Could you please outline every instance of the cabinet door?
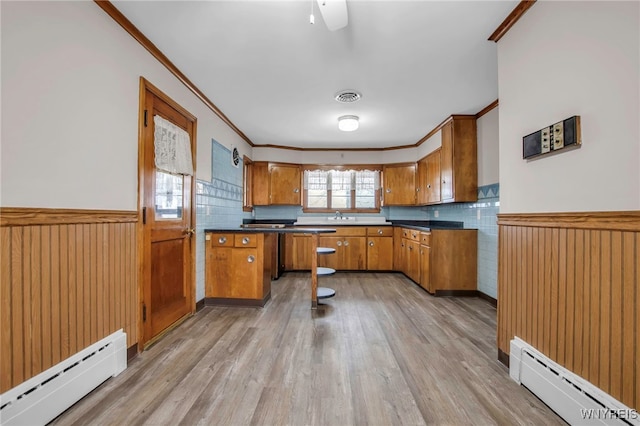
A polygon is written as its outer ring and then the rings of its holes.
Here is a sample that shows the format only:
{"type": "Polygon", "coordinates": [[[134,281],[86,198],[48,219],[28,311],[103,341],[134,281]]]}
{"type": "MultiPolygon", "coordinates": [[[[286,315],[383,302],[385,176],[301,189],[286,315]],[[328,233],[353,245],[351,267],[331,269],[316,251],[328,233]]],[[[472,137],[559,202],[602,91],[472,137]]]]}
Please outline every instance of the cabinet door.
{"type": "Polygon", "coordinates": [[[416,204],[421,205],[427,204],[428,200],[428,196],[427,185],[429,184],[428,179],[428,156],[419,161],[417,164],[416,192],[416,204]]]}
{"type": "Polygon", "coordinates": [[[271,197],[270,204],[275,205],[301,205],[301,171],[299,165],[277,164],[272,164],[269,166],[270,176],[270,193],[271,197]]]}
{"type": "Polygon", "coordinates": [[[388,271],[393,269],[394,252],[393,251],[393,237],[368,237],[367,242],[367,269],[374,271],[388,271]]]}
{"type": "Polygon", "coordinates": [[[322,247],[332,248],[336,250],[335,253],[327,254],[323,254],[318,256],[318,266],[326,267],[338,270],[339,269],[339,257],[342,251],[342,241],[343,237],[329,236],[319,236],[318,241],[319,246],[322,247]]]}
{"type": "Polygon", "coordinates": [[[298,235],[294,235],[292,239],[293,244],[292,251],[292,262],[294,270],[305,270],[309,271],[311,268],[311,247],[312,245],[311,236],[298,235]]]}
{"type": "Polygon", "coordinates": [[[383,166],[383,199],[384,205],[415,205],[416,201],[416,163],[403,164],[392,164],[383,166]]]}
{"type": "Polygon", "coordinates": [[[232,288],[231,271],[230,265],[232,247],[207,247],[206,274],[205,297],[229,297],[232,288]]]}
{"type": "Polygon", "coordinates": [[[420,283],[420,245],[418,241],[413,241],[405,240],[407,244],[407,274],[415,283],[420,283]]]}
{"type": "Polygon", "coordinates": [[[453,174],[453,157],[454,153],[453,146],[453,122],[451,121],[444,125],[441,130],[442,139],[441,154],[441,201],[450,201],[454,199],[453,174]]]}
{"type": "Polygon", "coordinates": [[[403,240],[402,236],[403,232],[401,227],[394,227],[393,232],[393,248],[394,246],[393,255],[393,270],[403,272],[402,257],[403,240]]]}
{"type": "Polygon", "coordinates": [[[262,298],[261,292],[262,288],[262,268],[260,267],[262,263],[258,256],[258,250],[255,248],[234,248],[231,252],[230,272],[232,284],[230,294],[219,297],[224,297],[246,299],[258,299],[262,298]]]}
{"type": "Polygon", "coordinates": [[[252,187],[252,199],[254,207],[255,206],[269,205],[269,170],[267,162],[255,162],[251,165],[252,169],[251,183],[252,187]]]}
{"type": "Polygon", "coordinates": [[[432,294],[430,283],[430,247],[422,245],[420,247],[420,264],[421,268],[420,279],[420,285],[426,290],[432,294]]]}
{"type": "Polygon", "coordinates": [[[337,269],[342,270],[366,270],[366,256],[367,254],[366,237],[343,237],[341,251],[339,258],[339,264],[337,269]]]}
{"type": "Polygon", "coordinates": [[[425,189],[425,204],[439,203],[441,200],[441,149],[437,149],[430,154],[425,159],[426,167],[425,180],[426,178],[425,189]]]}

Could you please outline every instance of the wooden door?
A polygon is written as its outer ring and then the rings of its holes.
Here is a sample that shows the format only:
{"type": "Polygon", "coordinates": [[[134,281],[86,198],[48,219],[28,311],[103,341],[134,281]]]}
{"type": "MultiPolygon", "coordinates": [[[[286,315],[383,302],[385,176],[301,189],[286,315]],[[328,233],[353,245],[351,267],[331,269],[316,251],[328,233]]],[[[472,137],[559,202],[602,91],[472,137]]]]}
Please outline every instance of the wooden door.
{"type": "Polygon", "coordinates": [[[143,79],[141,83],[141,105],[140,184],[140,198],[142,214],[142,251],[141,340],[140,345],[149,344],[166,329],[195,310],[194,289],[194,213],[192,209],[194,185],[193,176],[169,173],[156,168],[154,158],[154,116],[158,115],[186,131],[190,135],[192,158],[195,158],[196,118],[143,79]]]}
{"type": "Polygon", "coordinates": [[[454,163],[453,165],[453,122],[451,121],[442,127],[441,166],[440,170],[441,176],[441,200],[445,201],[454,199],[453,172],[454,163]]]}
{"type": "Polygon", "coordinates": [[[347,236],[342,238],[342,248],[339,260],[338,270],[366,270],[366,238],[359,236],[347,236]]]}
{"type": "Polygon", "coordinates": [[[275,205],[301,205],[301,187],[302,183],[301,176],[301,170],[299,165],[287,164],[273,164],[269,166],[270,178],[270,193],[271,197],[270,204],[275,205]]]}
{"type": "Polygon", "coordinates": [[[326,267],[338,270],[340,269],[340,258],[342,254],[343,249],[342,244],[343,237],[333,236],[319,236],[318,243],[320,247],[332,248],[336,250],[334,253],[323,254],[318,256],[318,266],[326,267]]]}
{"type": "Polygon", "coordinates": [[[383,166],[383,200],[385,205],[415,205],[416,201],[416,193],[415,189],[416,181],[416,163],[407,163],[405,164],[396,164],[383,166]]]}
{"type": "Polygon", "coordinates": [[[311,258],[311,249],[312,243],[310,235],[304,235],[294,234],[292,240],[292,265],[294,270],[304,270],[309,271],[311,268],[312,259],[311,258]]]}
{"type": "Polygon", "coordinates": [[[430,246],[420,245],[420,270],[421,268],[420,277],[420,285],[426,290],[431,293],[432,293],[430,277],[430,246]]]}
{"type": "Polygon", "coordinates": [[[428,173],[427,169],[428,165],[428,156],[420,160],[417,164],[416,192],[416,204],[423,205],[427,203],[428,195],[427,187],[428,183],[428,173]]]}
{"type": "Polygon", "coordinates": [[[393,251],[393,237],[367,237],[367,269],[377,271],[389,271],[393,269],[394,252],[393,251]]]}
{"type": "Polygon", "coordinates": [[[259,206],[268,205],[270,196],[269,181],[269,166],[268,162],[254,162],[252,165],[252,180],[251,184],[252,188],[252,201],[254,206],[259,206]]]}
{"type": "Polygon", "coordinates": [[[425,158],[426,162],[426,202],[427,204],[438,203],[441,201],[441,149],[439,148],[430,154],[425,158]]]}
{"type": "Polygon", "coordinates": [[[407,247],[407,274],[415,283],[420,283],[420,246],[419,242],[405,239],[407,247]]]}

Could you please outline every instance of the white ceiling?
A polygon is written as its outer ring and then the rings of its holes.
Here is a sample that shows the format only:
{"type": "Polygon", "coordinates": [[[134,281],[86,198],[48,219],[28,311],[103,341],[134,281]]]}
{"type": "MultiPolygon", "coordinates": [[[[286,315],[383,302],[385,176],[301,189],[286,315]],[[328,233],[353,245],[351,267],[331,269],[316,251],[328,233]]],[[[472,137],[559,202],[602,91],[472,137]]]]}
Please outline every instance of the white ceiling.
{"type": "Polygon", "coordinates": [[[113,1],[114,5],[170,59],[256,146],[268,144],[306,148],[380,148],[414,144],[451,114],[475,114],[498,97],[496,43],[486,40],[513,9],[519,1],[347,1],[348,26],[334,32],[327,30],[315,1],[239,1],[113,1]],[[340,132],[337,127],[337,117],[348,114],[360,116],[360,128],[354,132],[340,132]],[[354,89],[362,94],[362,100],[351,104],[340,104],[333,98],[341,89],[354,89]],[[311,26],[308,19],[313,2],[315,24],[311,26]]]}

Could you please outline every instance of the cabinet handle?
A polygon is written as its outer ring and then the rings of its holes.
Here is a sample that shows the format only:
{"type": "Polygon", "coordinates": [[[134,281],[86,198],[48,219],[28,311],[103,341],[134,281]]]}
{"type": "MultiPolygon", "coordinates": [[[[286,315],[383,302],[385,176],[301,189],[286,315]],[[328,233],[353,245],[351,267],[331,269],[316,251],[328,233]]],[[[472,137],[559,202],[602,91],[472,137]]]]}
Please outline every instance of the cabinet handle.
{"type": "Polygon", "coordinates": [[[253,263],[255,261],[255,257],[253,255],[249,255],[247,258],[247,262],[249,263],[253,263]]]}
{"type": "Polygon", "coordinates": [[[218,239],[219,244],[225,244],[227,242],[227,238],[223,236],[218,239]]]}
{"type": "Polygon", "coordinates": [[[374,242],[372,241],[370,241],[369,244],[370,247],[373,247],[374,246],[374,242]]]}
{"type": "Polygon", "coordinates": [[[296,188],[292,191],[295,193],[299,193],[299,188],[296,188]]]}
{"type": "Polygon", "coordinates": [[[428,183],[427,188],[431,188],[431,184],[429,184],[428,183]]]}
{"type": "Polygon", "coordinates": [[[413,247],[411,246],[407,247],[410,249],[408,250],[413,250],[413,247]]]}
{"type": "Polygon", "coordinates": [[[382,229],[378,229],[377,232],[380,236],[381,235],[383,234],[383,230],[382,229]]]}
{"type": "Polygon", "coordinates": [[[344,241],[344,245],[345,247],[349,245],[349,242],[348,241],[344,241]]]}
{"type": "Polygon", "coordinates": [[[405,244],[403,243],[401,243],[401,247],[405,247],[405,244]]]}
{"type": "Polygon", "coordinates": [[[412,233],[412,237],[416,238],[415,237],[418,235],[416,233],[412,233]]]}
{"type": "Polygon", "coordinates": [[[337,241],[336,244],[338,247],[342,246],[342,242],[341,241],[337,241]]]}
{"type": "Polygon", "coordinates": [[[416,192],[419,192],[420,190],[419,186],[417,189],[416,187],[416,192]]]}
{"type": "Polygon", "coordinates": [[[386,193],[391,193],[391,189],[390,188],[386,188],[386,193]]]}
{"type": "Polygon", "coordinates": [[[243,237],[242,242],[243,245],[249,244],[250,240],[250,238],[248,237],[243,237]]]}

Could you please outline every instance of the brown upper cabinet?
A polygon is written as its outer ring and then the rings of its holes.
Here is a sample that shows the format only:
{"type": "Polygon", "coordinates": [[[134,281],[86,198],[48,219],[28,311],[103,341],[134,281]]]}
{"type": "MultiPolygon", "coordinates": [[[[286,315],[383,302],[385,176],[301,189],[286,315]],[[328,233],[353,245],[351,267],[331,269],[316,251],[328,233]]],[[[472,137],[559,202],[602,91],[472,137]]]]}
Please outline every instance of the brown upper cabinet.
{"type": "Polygon", "coordinates": [[[416,163],[399,163],[397,164],[388,164],[383,166],[382,186],[383,192],[383,204],[387,206],[392,205],[416,205],[416,171],[417,167],[416,163]]]}
{"type": "Polygon", "coordinates": [[[302,178],[300,165],[294,164],[259,162],[254,162],[252,173],[252,186],[253,206],[268,205],[301,205],[301,196],[302,178]]]}
{"type": "Polygon", "coordinates": [[[477,129],[475,116],[462,116],[454,115],[442,128],[441,165],[440,169],[441,179],[441,203],[456,202],[466,202],[477,201],[477,129]]]}
{"type": "Polygon", "coordinates": [[[441,147],[434,151],[419,161],[417,167],[418,171],[417,173],[418,177],[416,190],[417,202],[418,205],[441,203],[441,187],[440,183],[441,179],[441,147]]]}

